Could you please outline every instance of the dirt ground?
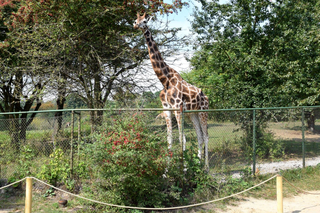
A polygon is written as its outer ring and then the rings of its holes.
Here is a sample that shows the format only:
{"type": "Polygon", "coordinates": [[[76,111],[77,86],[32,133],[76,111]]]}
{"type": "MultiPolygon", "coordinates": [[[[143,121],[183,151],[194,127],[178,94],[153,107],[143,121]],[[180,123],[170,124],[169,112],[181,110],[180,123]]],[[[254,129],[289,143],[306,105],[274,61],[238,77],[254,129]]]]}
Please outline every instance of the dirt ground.
{"type": "MultiPolygon", "coordinates": [[[[248,198],[243,198],[243,200],[228,206],[223,210],[218,210],[214,212],[220,213],[224,212],[233,213],[277,213],[277,200],[270,200],[258,199],[250,197],[248,198]]],[[[288,198],[283,198],[283,213],[313,213],[320,212],[320,191],[315,191],[311,193],[318,193],[319,195],[304,194],[300,194],[296,196],[288,198]]]]}
{"type": "MultiPolygon", "coordinates": [[[[271,131],[273,132],[276,137],[276,138],[287,139],[297,141],[299,142],[302,141],[302,135],[301,131],[292,130],[276,129],[272,129],[271,131]]],[[[305,134],[305,141],[308,142],[320,142],[320,134],[315,134],[311,133],[308,131],[306,131],[305,134]]]]}
{"type": "MultiPolygon", "coordinates": [[[[214,209],[210,208],[211,204],[203,208],[211,212],[221,213],[225,212],[230,213],[277,213],[277,200],[270,200],[258,199],[250,197],[244,197],[240,201],[227,206],[225,209],[214,209]]],[[[320,191],[315,191],[311,193],[318,193],[319,195],[304,194],[300,194],[297,196],[292,197],[283,199],[283,213],[313,213],[320,212],[320,191]]],[[[21,213],[23,212],[21,208],[17,209],[11,208],[13,209],[0,209],[0,213],[8,213],[10,212],[21,213]]]]}

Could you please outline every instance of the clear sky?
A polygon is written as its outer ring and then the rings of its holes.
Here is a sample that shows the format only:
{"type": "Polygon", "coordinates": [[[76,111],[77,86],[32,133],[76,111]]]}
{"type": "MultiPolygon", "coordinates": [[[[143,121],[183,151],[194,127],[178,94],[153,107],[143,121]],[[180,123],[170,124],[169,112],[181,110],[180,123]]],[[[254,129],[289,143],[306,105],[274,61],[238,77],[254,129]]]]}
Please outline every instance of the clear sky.
{"type": "MultiPolygon", "coordinates": [[[[186,0],[189,4],[189,6],[185,7],[183,7],[183,9],[177,13],[169,14],[167,18],[164,14],[163,17],[165,19],[169,18],[167,19],[171,22],[170,23],[169,25],[172,27],[181,27],[182,29],[182,34],[186,34],[190,33],[191,25],[189,20],[191,20],[193,19],[192,15],[195,7],[196,6],[200,7],[201,5],[198,1],[194,0],[186,0]]],[[[220,4],[223,4],[228,2],[230,0],[219,0],[220,4]]],[[[172,0],[166,0],[163,2],[172,3],[172,0]]]]}

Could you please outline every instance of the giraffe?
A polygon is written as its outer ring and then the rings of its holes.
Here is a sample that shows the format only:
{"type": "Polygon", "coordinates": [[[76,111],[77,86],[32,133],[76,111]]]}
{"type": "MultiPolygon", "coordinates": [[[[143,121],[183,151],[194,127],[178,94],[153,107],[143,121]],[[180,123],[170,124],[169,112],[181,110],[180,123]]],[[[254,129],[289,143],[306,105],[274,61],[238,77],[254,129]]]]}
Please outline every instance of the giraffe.
{"type": "MultiPolygon", "coordinates": [[[[163,85],[163,89],[160,93],[160,99],[164,109],[180,109],[180,105],[185,110],[203,110],[208,109],[208,99],[200,89],[188,83],[181,77],[179,73],[165,63],[158,49],[156,42],[154,41],[151,33],[146,24],[151,20],[152,16],[146,16],[146,13],[142,16],[137,12],[137,18],[133,25],[135,29],[139,29],[143,32],[148,48],[149,55],[153,69],[158,78],[163,85]]],[[[188,114],[192,122],[197,134],[198,144],[198,157],[201,158],[202,152],[202,145],[204,142],[205,148],[206,165],[208,169],[208,140],[207,121],[208,117],[207,112],[201,112],[195,113],[188,114]]],[[[172,149],[172,132],[171,111],[165,111],[159,116],[165,117],[167,128],[168,149],[172,149]]],[[[180,111],[174,111],[180,133],[181,125],[181,116],[180,111]]],[[[180,142],[183,146],[184,151],[186,142],[184,134],[180,139],[180,142]]]]}

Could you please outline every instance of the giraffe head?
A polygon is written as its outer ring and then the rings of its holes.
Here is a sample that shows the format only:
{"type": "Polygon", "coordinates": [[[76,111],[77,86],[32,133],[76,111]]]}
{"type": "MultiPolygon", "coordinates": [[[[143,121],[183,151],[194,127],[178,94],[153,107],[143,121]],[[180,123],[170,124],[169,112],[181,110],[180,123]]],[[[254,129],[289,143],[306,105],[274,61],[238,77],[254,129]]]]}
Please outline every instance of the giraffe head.
{"type": "Polygon", "coordinates": [[[152,16],[145,15],[147,14],[145,12],[141,17],[139,13],[137,13],[137,18],[134,23],[133,25],[135,29],[139,29],[143,30],[143,31],[148,29],[147,24],[152,18],[152,16]]]}

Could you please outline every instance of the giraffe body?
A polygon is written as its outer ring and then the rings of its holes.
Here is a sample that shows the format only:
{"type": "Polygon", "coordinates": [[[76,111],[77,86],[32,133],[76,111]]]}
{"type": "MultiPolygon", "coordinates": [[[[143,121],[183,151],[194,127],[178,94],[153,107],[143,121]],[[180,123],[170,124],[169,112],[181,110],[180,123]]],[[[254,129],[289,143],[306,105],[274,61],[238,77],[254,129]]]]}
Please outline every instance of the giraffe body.
{"type": "MultiPolygon", "coordinates": [[[[151,33],[147,26],[147,24],[150,19],[145,14],[141,16],[137,13],[137,19],[134,24],[134,29],[141,29],[144,34],[148,48],[150,60],[155,73],[162,84],[164,88],[160,93],[160,99],[164,109],[179,109],[182,105],[184,110],[203,110],[208,109],[208,99],[201,90],[195,86],[190,84],[183,79],[178,72],[166,64],[162,58],[155,41],[154,41],[151,33]]],[[[196,113],[188,114],[196,131],[198,140],[198,155],[201,159],[201,154],[202,144],[205,143],[206,166],[208,166],[208,140],[207,121],[208,117],[207,112],[196,113]]],[[[167,127],[167,137],[169,150],[172,146],[172,132],[171,111],[165,111],[162,114],[166,121],[167,127]]],[[[173,111],[177,120],[179,131],[181,127],[180,111],[173,111]]],[[[184,134],[182,137],[183,150],[185,150],[185,144],[186,142],[184,134]]]]}

